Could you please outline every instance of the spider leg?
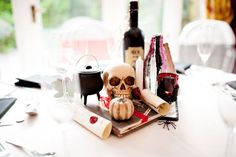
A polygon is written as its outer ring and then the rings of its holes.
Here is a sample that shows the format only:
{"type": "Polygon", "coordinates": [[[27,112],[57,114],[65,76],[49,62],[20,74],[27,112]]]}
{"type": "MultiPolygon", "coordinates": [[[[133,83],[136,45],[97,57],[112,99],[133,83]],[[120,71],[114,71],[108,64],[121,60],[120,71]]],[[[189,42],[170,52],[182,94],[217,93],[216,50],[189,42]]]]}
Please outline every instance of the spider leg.
{"type": "Polygon", "coordinates": [[[169,123],[165,124],[167,125],[167,129],[169,130],[169,123]]]}
{"type": "Polygon", "coordinates": [[[174,129],[176,129],[176,124],[172,122],[171,124],[174,129]]]}
{"type": "Polygon", "coordinates": [[[163,124],[163,130],[165,128],[166,124],[164,123],[163,122],[164,126],[163,124]]]}

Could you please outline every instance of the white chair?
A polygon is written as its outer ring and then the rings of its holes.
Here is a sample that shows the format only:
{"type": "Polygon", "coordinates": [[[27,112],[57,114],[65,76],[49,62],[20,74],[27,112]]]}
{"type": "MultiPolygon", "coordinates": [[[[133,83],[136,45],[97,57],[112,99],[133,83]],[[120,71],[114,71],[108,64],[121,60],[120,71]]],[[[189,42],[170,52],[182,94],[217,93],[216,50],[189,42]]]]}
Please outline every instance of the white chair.
{"type": "Polygon", "coordinates": [[[113,38],[112,34],[108,28],[101,21],[97,20],[87,17],[74,17],[64,22],[62,26],[61,26],[59,30],[59,34],[61,35],[61,42],[62,46],[73,49],[75,53],[83,55],[87,53],[91,55],[95,55],[97,59],[102,60],[107,60],[110,58],[109,53],[109,47],[111,43],[112,45],[113,39],[113,38]]]}
{"type": "Polygon", "coordinates": [[[178,61],[184,63],[188,63],[192,64],[201,65],[203,64],[197,52],[197,45],[200,39],[199,38],[199,34],[202,29],[201,25],[206,21],[214,25],[214,49],[206,64],[206,66],[207,66],[220,69],[226,72],[232,72],[234,64],[235,58],[235,51],[234,47],[235,41],[235,37],[233,32],[229,24],[223,21],[215,20],[197,20],[185,25],[180,34],[179,39],[179,57],[178,61]]]}

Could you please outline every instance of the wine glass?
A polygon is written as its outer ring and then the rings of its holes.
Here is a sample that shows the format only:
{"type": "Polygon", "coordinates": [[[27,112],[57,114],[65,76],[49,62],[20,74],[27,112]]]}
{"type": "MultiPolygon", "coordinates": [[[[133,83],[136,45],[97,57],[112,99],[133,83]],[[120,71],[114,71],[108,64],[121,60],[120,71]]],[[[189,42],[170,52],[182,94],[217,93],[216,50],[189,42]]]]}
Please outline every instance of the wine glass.
{"type": "Polygon", "coordinates": [[[177,100],[178,90],[179,89],[178,82],[178,75],[174,73],[160,73],[158,76],[158,84],[157,95],[159,96],[166,101],[170,103],[171,103],[177,100]]]}
{"type": "Polygon", "coordinates": [[[71,107],[68,89],[68,80],[69,80],[67,76],[68,72],[66,67],[62,65],[65,65],[63,64],[57,64],[59,65],[55,65],[56,70],[59,74],[59,78],[57,81],[57,85],[56,85],[59,92],[55,95],[50,105],[49,106],[49,111],[51,116],[55,121],[58,125],[58,130],[60,131],[60,135],[62,139],[63,149],[63,156],[68,156],[68,150],[66,144],[66,124],[70,122],[72,120],[73,116],[73,114],[71,110],[71,107]]]}
{"type": "Polygon", "coordinates": [[[63,156],[69,156],[69,153],[67,148],[66,133],[67,131],[66,126],[72,121],[74,114],[74,108],[73,99],[72,94],[73,96],[73,91],[72,87],[73,87],[71,74],[73,69],[74,59],[74,52],[73,48],[71,44],[72,43],[71,38],[68,38],[68,33],[62,31],[57,34],[56,35],[56,39],[58,43],[58,44],[53,53],[51,54],[50,63],[51,68],[53,68],[58,76],[58,77],[57,81],[53,83],[54,88],[56,93],[52,99],[52,100],[49,105],[49,113],[52,118],[58,125],[58,130],[60,131],[60,135],[62,139],[63,149],[63,156]]]}
{"type": "Polygon", "coordinates": [[[200,25],[198,34],[197,51],[199,55],[204,66],[205,66],[207,62],[213,51],[214,47],[214,25],[210,22],[212,21],[202,21],[204,22],[200,25]]]}
{"type": "Polygon", "coordinates": [[[218,97],[219,101],[218,107],[220,115],[223,121],[226,125],[228,129],[228,134],[226,146],[224,157],[235,157],[236,155],[236,142],[235,138],[236,130],[236,102],[227,90],[219,90],[218,93],[218,97]]]}

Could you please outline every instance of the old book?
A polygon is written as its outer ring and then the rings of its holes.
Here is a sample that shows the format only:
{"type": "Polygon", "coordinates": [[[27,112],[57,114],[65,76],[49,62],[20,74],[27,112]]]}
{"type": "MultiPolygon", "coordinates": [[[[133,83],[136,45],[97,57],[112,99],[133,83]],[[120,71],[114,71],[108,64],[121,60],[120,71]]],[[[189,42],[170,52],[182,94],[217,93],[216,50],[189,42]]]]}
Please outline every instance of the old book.
{"type": "Polygon", "coordinates": [[[159,120],[175,121],[177,121],[179,120],[178,102],[176,101],[175,101],[171,103],[170,106],[170,110],[168,114],[164,116],[159,118],[159,120]]]}
{"type": "Polygon", "coordinates": [[[149,124],[154,121],[157,120],[162,116],[156,112],[147,105],[141,101],[133,100],[135,111],[132,117],[128,120],[123,121],[119,121],[112,119],[107,109],[102,108],[97,104],[87,104],[86,108],[91,111],[111,121],[112,123],[112,133],[119,137],[123,137],[122,136],[127,134],[149,124]]]}

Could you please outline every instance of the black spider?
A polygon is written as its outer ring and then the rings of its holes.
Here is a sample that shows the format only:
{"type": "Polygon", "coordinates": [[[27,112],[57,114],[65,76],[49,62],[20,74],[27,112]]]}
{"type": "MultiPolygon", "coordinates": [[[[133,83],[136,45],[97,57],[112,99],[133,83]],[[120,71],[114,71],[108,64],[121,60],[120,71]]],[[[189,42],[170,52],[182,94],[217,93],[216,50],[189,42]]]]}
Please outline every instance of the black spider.
{"type": "Polygon", "coordinates": [[[175,130],[177,126],[176,125],[173,121],[165,120],[161,120],[163,121],[158,121],[158,125],[163,125],[163,130],[165,127],[169,130],[170,130],[169,125],[173,127],[175,130]]]}

